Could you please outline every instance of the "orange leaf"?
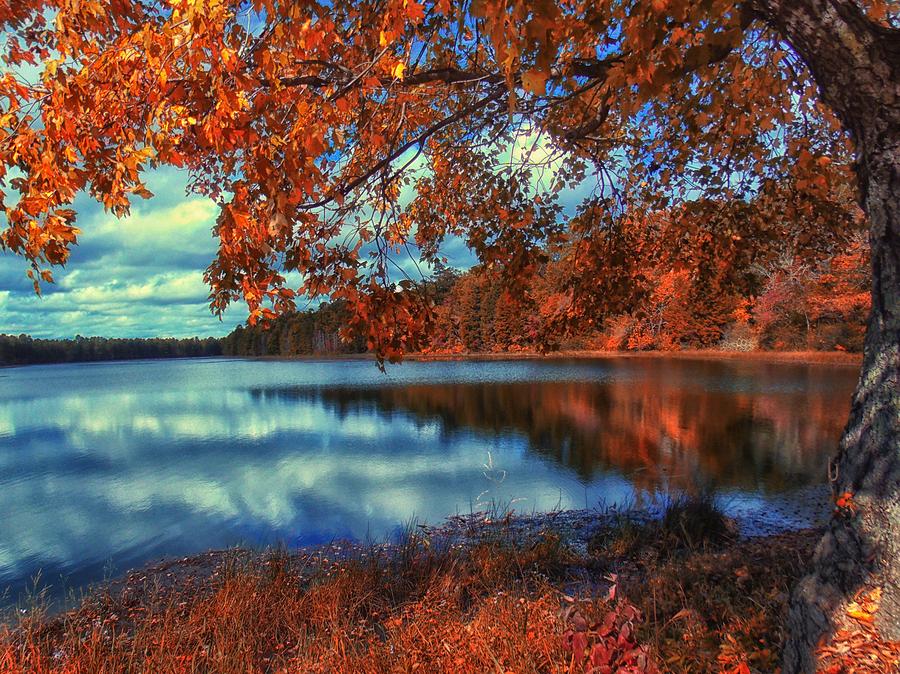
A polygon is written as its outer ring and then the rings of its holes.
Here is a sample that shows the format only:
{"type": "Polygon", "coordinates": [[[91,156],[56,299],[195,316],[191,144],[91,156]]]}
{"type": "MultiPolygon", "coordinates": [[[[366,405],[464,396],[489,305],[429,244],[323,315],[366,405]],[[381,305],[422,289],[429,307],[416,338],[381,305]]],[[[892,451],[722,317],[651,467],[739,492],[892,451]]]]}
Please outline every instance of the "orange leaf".
{"type": "Polygon", "coordinates": [[[424,6],[413,0],[405,0],[404,4],[405,4],[407,16],[412,22],[418,23],[424,19],[424,6]]]}
{"type": "Polygon", "coordinates": [[[861,622],[869,624],[874,623],[874,614],[870,613],[854,602],[850,604],[847,610],[847,615],[861,622]]]}
{"type": "Polygon", "coordinates": [[[540,95],[546,93],[546,84],[548,77],[548,72],[533,69],[525,72],[522,76],[523,86],[529,91],[534,94],[540,95]]]}

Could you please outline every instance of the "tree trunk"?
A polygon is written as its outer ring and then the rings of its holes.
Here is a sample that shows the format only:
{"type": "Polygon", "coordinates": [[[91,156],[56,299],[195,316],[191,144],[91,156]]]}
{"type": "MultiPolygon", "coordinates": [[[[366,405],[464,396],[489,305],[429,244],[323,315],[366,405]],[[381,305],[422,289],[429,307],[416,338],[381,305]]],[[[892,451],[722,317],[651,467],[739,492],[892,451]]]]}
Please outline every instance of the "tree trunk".
{"type": "Polygon", "coordinates": [[[855,140],[861,203],[869,219],[872,262],[872,305],[865,342],[862,370],[831,476],[835,498],[850,493],[850,506],[836,510],[815,555],[812,573],[802,580],[792,597],[783,674],[816,672],[815,648],[830,633],[833,613],[862,587],[880,587],[882,594],[875,625],[884,639],[900,640],[900,31],[870,22],[851,0],[754,0],[754,10],[787,40],[808,66],[819,87],[823,101],[835,111],[855,140]]]}
{"type": "Polygon", "coordinates": [[[834,495],[852,494],[851,507],[836,512],[816,552],[813,572],[800,583],[792,600],[783,674],[815,671],[814,649],[822,635],[829,633],[831,613],[848,597],[864,586],[879,586],[882,590],[881,604],[875,620],[881,637],[900,641],[900,375],[900,194],[900,140],[894,137],[890,160],[882,152],[864,158],[863,170],[869,170],[865,201],[871,222],[870,233],[873,269],[872,306],[866,337],[862,370],[834,468],[834,495]]]}

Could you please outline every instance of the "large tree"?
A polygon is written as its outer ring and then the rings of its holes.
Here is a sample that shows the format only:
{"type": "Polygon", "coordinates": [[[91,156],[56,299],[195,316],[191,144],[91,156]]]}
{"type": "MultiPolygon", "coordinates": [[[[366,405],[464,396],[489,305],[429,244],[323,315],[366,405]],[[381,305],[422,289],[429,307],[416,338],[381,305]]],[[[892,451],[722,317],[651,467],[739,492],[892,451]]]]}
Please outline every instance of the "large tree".
{"type": "Polygon", "coordinates": [[[351,329],[364,333],[382,356],[395,358],[420,344],[432,318],[427,288],[408,269],[440,259],[444,242],[463,238],[487,266],[502,270],[509,292],[523,291],[547,244],[567,239],[576,248],[566,294],[553,310],[561,327],[632,302],[643,228],[667,213],[688,224],[670,248],[675,262],[702,277],[720,254],[755,262],[780,252],[778,218],[805,222],[804,246],[811,256],[842,240],[859,219],[846,202],[850,184],[867,216],[872,254],[872,303],[862,373],[832,476],[841,505],[816,556],[816,574],[804,580],[793,601],[785,671],[811,670],[813,647],[841,598],[867,583],[883,589],[877,624],[887,638],[900,638],[900,506],[900,34],[896,4],[883,0],[441,0],[298,0],[0,0],[5,70],[0,80],[0,204],[5,214],[0,246],[27,259],[35,286],[52,281],[51,266],[64,264],[78,236],[70,203],[84,189],[117,215],[127,214],[132,197],[151,197],[140,176],[147,168],[170,164],[190,171],[190,189],[217,200],[219,252],[207,271],[214,311],[244,299],[254,321],[290,309],[298,292],[344,300],[351,309],[351,329]],[[575,218],[563,218],[561,195],[584,197],[575,218]]]}

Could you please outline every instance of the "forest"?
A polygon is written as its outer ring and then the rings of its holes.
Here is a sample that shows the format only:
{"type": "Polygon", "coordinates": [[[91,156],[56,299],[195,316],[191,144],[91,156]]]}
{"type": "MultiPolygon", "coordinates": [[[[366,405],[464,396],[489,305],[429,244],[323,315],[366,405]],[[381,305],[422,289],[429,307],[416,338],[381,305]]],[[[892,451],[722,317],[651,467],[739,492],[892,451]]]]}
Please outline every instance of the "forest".
{"type": "MultiPolygon", "coordinates": [[[[547,349],[607,351],[714,349],[729,351],[861,351],[871,299],[868,288],[869,252],[863,237],[850,238],[844,250],[814,261],[784,254],[768,264],[752,266],[740,285],[721,271],[719,292],[710,293],[708,280],[685,268],[647,262],[639,287],[632,290],[638,301],[629,310],[583,321],[574,329],[563,330],[553,322],[553,315],[565,300],[565,280],[576,253],[570,244],[548,249],[542,267],[534,274],[525,293],[509,295],[503,276],[484,264],[462,271],[438,262],[432,274],[415,290],[428,297],[432,306],[432,324],[423,353],[444,354],[523,352],[547,349]]],[[[361,334],[346,330],[350,318],[345,301],[335,300],[304,311],[291,312],[253,326],[239,326],[224,338],[192,338],[112,339],[100,337],[65,339],[35,339],[26,335],[0,335],[0,365],[179,357],[362,354],[372,349],[361,334]]]]}
{"type": "MultiPolygon", "coordinates": [[[[617,351],[716,349],[731,351],[776,350],[861,352],[870,300],[868,289],[869,255],[863,238],[851,241],[846,250],[813,264],[785,257],[769,267],[753,269],[749,287],[756,290],[710,293],[705,281],[698,280],[689,269],[653,267],[644,275],[640,301],[633,310],[582,323],[576,331],[559,332],[549,316],[564,299],[560,281],[571,264],[572,248],[550,251],[541,271],[535,275],[524,298],[514,298],[506,292],[503,278],[483,264],[463,272],[439,263],[422,288],[433,301],[433,324],[425,353],[444,354],[517,352],[543,349],[617,351]]],[[[348,317],[343,302],[325,303],[316,310],[283,315],[271,322],[239,327],[222,340],[222,353],[233,356],[282,356],[366,352],[366,344],[359,335],[345,342],[340,335],[348,317]]]]}
{"type": "Polygon", "coordinates": [[[38,339],[25,335],[14,335],[0,334],[0,366],[12,365],[141,359],[217,356],[222,354],[221,340],[212,337],[179,339],[173,338],[113,338],[77,336],[73,339],[38,339]]]}
{"type": "Polygon", "coordinates": [[[320,354],[366,353],[366,343],[360,336],[347,340],[341,339],[341,330],[346,326],[347,316],[345,305],[341,302],[322,303],[317,309],[286,314],[269,323],[258,323],[254,326],[239,326],[221,340],[222,353],[227,356],[286,356],[320,354]]]}

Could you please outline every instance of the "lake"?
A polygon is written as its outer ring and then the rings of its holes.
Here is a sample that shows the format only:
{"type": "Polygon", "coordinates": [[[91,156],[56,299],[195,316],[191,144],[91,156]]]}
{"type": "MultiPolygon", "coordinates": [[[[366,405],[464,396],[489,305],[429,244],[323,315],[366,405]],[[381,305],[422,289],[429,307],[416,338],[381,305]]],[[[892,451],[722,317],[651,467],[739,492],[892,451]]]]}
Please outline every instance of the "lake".
{"type": "Polygon", "coordinates": [[[232,545],[311,544],[339,538],[384,539],[412,520],[438,524],[445,516],[500,506],[527,512],[561,508],[590,508],[646,502],[654,493],[715,487],[722,504],[735,515],[752,515],[776,529],[810,525],[826,511],[822,490],[828,458],[836,447],[857,375],[856,366],[631,357],[627,358],[428,362],[409,362],[380,373],[370,360],[270,361],[207,359],[52,365],[0,369],[0,591],[7,587],[5,604],[15,600],[41,570],[41,583],[54,595],[164,556],[179,556],[232,545]]]}

